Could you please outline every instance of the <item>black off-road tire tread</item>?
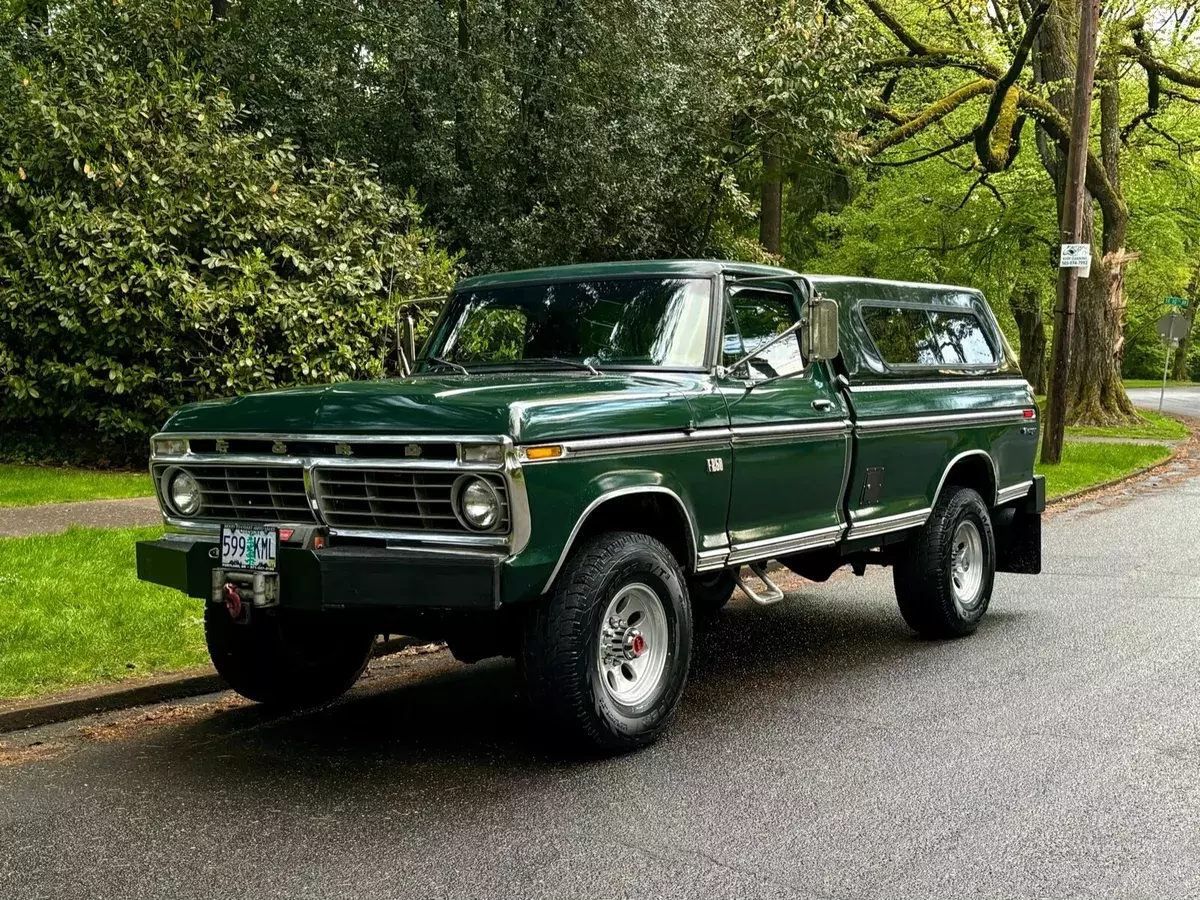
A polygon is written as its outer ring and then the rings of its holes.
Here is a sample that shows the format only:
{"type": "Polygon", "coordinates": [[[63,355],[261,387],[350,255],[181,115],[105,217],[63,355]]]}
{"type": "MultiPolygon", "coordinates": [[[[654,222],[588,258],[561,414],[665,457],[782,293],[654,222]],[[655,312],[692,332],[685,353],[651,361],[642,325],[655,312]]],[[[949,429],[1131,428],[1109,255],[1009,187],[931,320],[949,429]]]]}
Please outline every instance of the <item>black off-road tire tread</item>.
{"type": "Polygon", "coordinates": [[[704,573],[687,578],[687,586],[695,621],[705,621],[714,618],[729,601],[737,587],[735,569],[727,569],[712,573],[704,573]],[[722,580],[715,585],[706,586],[699,583],[700,578],[720,575],[722,580]]]}
{"type": "Polygon", "coordinates": [[[258,703],[283,709],[303,709],[321,705],[339,697],[354,685],[365,670],[370,660],[374,636],[331,630],[327,635],[328,647],[333,651],[328,658],[303,664],[289,651],[285,624],[275,615],[256,612],[257,619],[245,624],[234,623],[223,606],[209,603],[205,609],[205,634],[211,660],[219,675],[240,695],[258,703]]]}
{"type": "Polygon", "coordinates": [[[995,535],[987,506],[976,491],[967,487],[947,486],[940,496],[928,520],[903,546],[893,569],[893,581],[900,611],[906,623],[920,635],[930,638],[951,638],[967,636],[975,631],[987,610],[993,589],[996,561],[995,535]],[[981,533],[986,557],[990,562],[982,588],[982,600],[970,619],[963,619],[954,605],[947,569],[954,531],[965,510],[974,510],[982,523],[981,533]]]}
{"type": "Polygon", "coordinates": [[[690,660],[691,608],[685,595],[679,611],[683,647],[679,648],[676,665],[683,668],[681,681],[651,727],[632,735],[605,727],[606,720],[585,680],[575,676],[581,663],[589,667],[592,661],[580,658],[590,645],[591,631],[590,612],[602,601],[594,589],[632,548],[650,551],[659,557],[660,578],[674,577],[686,592],[685,577],[670,551],[655,538],[637,532],[609,532],[594,536],[575,551],[558,577],[549,598],[543,598],[527,618],[521,656],[529,696],[540,729],[544,720],[557,738],[573,749],[612,754],[629,751],[654,742],[669,725],[686,682],[690,660]]]}

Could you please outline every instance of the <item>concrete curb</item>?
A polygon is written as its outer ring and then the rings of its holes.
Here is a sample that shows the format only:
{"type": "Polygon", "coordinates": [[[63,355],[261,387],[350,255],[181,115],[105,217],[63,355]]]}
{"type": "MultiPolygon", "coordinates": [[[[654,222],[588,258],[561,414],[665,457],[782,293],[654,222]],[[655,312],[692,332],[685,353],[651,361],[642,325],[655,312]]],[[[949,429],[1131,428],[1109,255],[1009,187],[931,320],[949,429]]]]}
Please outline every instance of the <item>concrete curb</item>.
{"type": "MultiPolygon", "coordinates": [[[[228,690],[228,685],[210,666],[136,679],[136,683],[125,682],[89,686],[43,697],[0,704],[0,735],[26,729],[68,721],[100,713],[110,712],[172,700],[183,699],[228,690]]],[[[377,644],[373,656],[377,658],[393,654],[410,647],[427,645],[427,641],[406,637],[395,637],[377,644]]]]}

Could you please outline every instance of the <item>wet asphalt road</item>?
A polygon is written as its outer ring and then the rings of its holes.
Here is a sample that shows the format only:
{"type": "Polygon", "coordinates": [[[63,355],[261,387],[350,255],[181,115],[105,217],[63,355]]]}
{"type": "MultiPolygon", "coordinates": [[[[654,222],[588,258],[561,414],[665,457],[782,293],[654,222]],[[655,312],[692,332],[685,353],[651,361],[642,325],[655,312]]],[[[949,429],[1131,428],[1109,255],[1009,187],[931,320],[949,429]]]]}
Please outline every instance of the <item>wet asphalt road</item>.
{"type": "MultiPolygon", "coordinates": [[[[1163,396],[1163,412],[1196,417],[1200,417],[1200,386],[1195,387],[1168,387],[1163,396]]],[[[1158,409],[1160,394],[1160,388],[1138,388],[1128,390],[1127,393],[1136,406],[1154,410],[1158,409]]]]}
{"type": "Polygon", "coordinates": [[[912,638],[896,612],[886,571],[841,579],[763,610],[739,602],[703,637],[677,725],[664,742],[641,753],[598,763],[557,760],[529,738],[512,666],[498,661],[467,668],[432,655],[366,681],[346,701],[316,713],[277,720],[218,696],[215,705],[159,710],[164,722],[115,717],[82,732],[78,722],[11,739],[8,750],[30,759],[0,768],[0,898],[36,898],[733,897],[868,898],[1200,898],[1200,501],[1200,478],[1148,485],[1056,516],[1047,526],[1047,573],[1039,577],[1000,576],[990,616],[974,638],[944,644],[912,638]]]}

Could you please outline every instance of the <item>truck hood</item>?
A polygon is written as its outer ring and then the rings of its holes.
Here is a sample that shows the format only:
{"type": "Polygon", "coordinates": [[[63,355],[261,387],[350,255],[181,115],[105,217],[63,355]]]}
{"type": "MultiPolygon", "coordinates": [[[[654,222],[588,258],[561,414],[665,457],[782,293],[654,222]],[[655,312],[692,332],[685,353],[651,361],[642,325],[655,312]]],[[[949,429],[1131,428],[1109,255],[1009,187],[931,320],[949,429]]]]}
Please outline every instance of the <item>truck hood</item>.
{"type": "Polygon", "coordinates": [[[688,397],[706,389],[699,376],[688,374],[615,373],[598,376],[557,372],[543,373],[510,373],[413,377],[369,382],[347,382],[258,393],[228,399],[190,404],[177,411],[164,426],[164,432],[234,434],[243,433],[284,434],[507,435],[520,442],[684,428],[693,421],[688,397]]]}

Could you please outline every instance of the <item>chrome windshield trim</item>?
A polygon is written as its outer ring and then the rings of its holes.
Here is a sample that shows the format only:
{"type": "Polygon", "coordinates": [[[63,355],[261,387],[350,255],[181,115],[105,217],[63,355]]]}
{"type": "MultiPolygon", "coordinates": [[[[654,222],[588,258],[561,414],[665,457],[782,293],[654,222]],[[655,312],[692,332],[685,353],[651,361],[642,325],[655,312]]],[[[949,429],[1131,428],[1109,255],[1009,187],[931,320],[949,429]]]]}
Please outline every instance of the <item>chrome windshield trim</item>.
{"type": "Polygon", "coordinates": [[[973,412],[937,414],[875,419],[860,419],[855,424],[855,430],[862,433],[874,433],[915,428],[961,425],[986,425],[1010,420],[1014,422],[1025,421],[1025,411],[1031,407],[1025,406],[995,410],[985,410],[973,412]]]}
{"type": "Polygon", "coordinates": [[[918,381],[911,381],[864,385],[850,385],[849,390],[853,393],[872,393],[922,390],[933,390],[971,388],[1003,388],[1021,387],[1032,390],[1029,383],[1025,378],[996,378],[980,377],[976,379],[944,381],[925,379],[918,381]]]}

